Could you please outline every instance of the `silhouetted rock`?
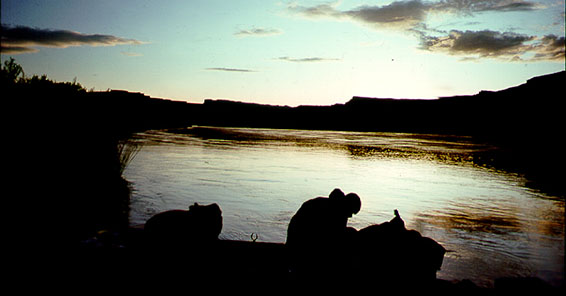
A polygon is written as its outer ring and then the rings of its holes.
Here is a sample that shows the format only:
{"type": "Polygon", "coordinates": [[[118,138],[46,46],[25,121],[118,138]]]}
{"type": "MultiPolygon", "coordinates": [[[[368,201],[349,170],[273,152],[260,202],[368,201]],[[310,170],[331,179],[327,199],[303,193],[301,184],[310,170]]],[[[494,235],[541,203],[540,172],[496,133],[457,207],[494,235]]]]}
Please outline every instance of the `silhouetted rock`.
{"type": "Polygon", "coordinates": [[[407,281],[418,283],[432,283],[436,278],[436,273],[441,267],[445,251],[442,246],[430,238],[422,237],[420,233],[414,230],[407,230],[397,210],[395,210],[395,216],[391,221],[376,225],[369,226],[358,231],[357,238],[358,269],[361,278],[372,279],[386,285],[392,285],[407,281]]]}
{"type": "Polygon", "coordinates": [[[209,245],[216,242],[221,231],[222,227],[222,213],[220,208],[216,203],[202,206],[196,203],[188,208],[190,210],[172,210],[156,214],[147,221],[144,227],[145,236],[148,241],[149,246],[161,248],[184,249],[188,249],[209,245]]]}

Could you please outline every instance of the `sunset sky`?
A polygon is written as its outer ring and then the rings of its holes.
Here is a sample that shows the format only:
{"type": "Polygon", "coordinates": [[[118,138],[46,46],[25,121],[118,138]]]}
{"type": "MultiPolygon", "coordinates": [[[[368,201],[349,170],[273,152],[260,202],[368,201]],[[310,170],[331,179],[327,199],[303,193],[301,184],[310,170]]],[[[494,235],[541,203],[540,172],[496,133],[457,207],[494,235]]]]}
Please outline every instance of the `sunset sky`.
{"type": "Polygon", "coordinates": [[[204,0],[200,1],[64,0],[35,1],[27,0],[1,0],[2,42],[2,61],[12,57],[23,66],[26,76],[46,74],[56,81],[70,81],[75,79],[88,89],[102,90],[119,89],[142,92],[153,97],[200,102],[206,98],[225,99],[280,105],[327,105],[346,102],[353,96],[392,98],[435,98],[441,96],[474,94],[482,90],[498,90],[523,83],[532,77],[564,70],[564,0],[470,0],[400,1],[378,0],[328,1],[204,0]]]}

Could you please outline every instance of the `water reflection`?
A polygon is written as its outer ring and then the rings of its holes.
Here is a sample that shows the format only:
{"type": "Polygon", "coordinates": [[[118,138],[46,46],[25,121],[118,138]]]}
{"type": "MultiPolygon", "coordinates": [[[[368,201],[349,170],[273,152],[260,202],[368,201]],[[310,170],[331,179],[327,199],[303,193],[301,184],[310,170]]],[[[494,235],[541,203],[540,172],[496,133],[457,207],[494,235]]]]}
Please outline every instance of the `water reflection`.
{"type": "Polygon", "coordinates": [[[348,145],[344,148],[354,157],[372,157],[389,158],[422,159],[432,161],[437,161],[447,163],[459,163],[460,165],[468,163],[468,164],[473,165],[474,157],[471,152],[465,151],[452,152],[442,151],[443,152],[435,151],[429,151],[411,147],[395,148],[383,146],[381,147],[376,147],[356,145],[348,145]]]}
{"type": "Polygon", "coordinates": [[[439,277],[447,279],[471,279],[477,284],[490,285],[495,278],[508,275],[537,276],[555,282],[564,279],[564,200],[526,187],[527,182],[522,175],[495,168],[490,160],[497,156],[497,147],[484,143],[477,143],[469,137],[407,134],[197,127],[172,131],[152,131],[136,135],[133,140],[145,144],[126,171],[126,178],[134,183],[131,221],[142,224],[153,213],[174,208],[183,208],[192,203],[218,203],[223,210],[225,225],[221,237],[247,240],[252,232],[258,234],[261,241],[284,242],[288,220],[305,200],[327,194],[329,189],[337,187],[359,194],[363,201],[362,210],[352,221],[351,226],[359,228],[389,220],[393,209],[399,209],[409,227],[440,242],[449,251],[439,277]]]}
{"type": "Polygon", "coordinates": [[[274,145],[294,145],[304,147],[317,147],[327,149],[345,150],[354,157],[374,157],[409,158],[461,163],[466,162],[473,163],[479,153],[485,154],[497,148],[486,143],[477,143],[470,137],[462,136],[367,132],[314,131],[275,129],[220,128],[210,127],[192,127],[192,128],[168,130],[167,132],[161,131],[153,131],[137,135],[149,144],[189,144],[197,138],[213,144],[257,145],[261,146],[274,145]]]}
{"type": "Polygon", "coordinates": [[[429,229],[448,250],[445,260],[444,270],[438,276],[449,278],[474,277],[479,284],[489,286],[489,279],[505,276],[535,276],[540,277],[556,285],[560,285],[564,278],[564,203],[547,200],[541,203],[533,200],[522,200],[513,205],[509,200],[507,205],[502,205],[495,202],[490,206],[478,206],[478,201],[463,199],[450,202],[445,208],[432,211],[417,213],[416,224],[426,225],[429,229]],[[467,266],[465,271],[455,266],[467,266]]]}
{"type": "MultiPolygon", "coordinates": [[[[548,193],[543,197],[564,200],[565,191],[562,183],[563,171],[560,166],[548,161],[549,157],[542,161],[539,154],[547,153],[544,149],[544,144],[530,143],[516,150],[510,150],[508,146],[504,148],[467,136],[451,135],[371,132],[315,131],[307,130],[231,128],[198,127],[170,130],[167,134],[176,136],[167,140],[179,144],[197,138],[215,145],[229,146],[233,144],[239,145],[282,146],[294,145],[302,147],[313,147],[325,149],[346,150],[353,157],[392,158],[415,159],[487,168],[502,173],[508,173],[519,174],[525,177],[526,186],[530,188],[548,193]],[[531,148],[541,146],[536,149],[531,148]]],[[[557,160],[561,160],[560,155],[556,155],[557,160]]]]}
{"type": "Polygon", "coordinates": [[[443,229],[450,229],[457,232],[462,231],[470,233],[478,232],[496,234],[508,234],[512,232],[519,232],[521,227],[520,222],[517,217],[508,215],[501,213],[497,215],[490,213],[482,212],[476,212],[472,209],[464,208],[458,208],[460,209],[450,211],[450,209],[432,214],[424,214],[420,215],[420,218],[425,219],[427,223],[443,229]]]}

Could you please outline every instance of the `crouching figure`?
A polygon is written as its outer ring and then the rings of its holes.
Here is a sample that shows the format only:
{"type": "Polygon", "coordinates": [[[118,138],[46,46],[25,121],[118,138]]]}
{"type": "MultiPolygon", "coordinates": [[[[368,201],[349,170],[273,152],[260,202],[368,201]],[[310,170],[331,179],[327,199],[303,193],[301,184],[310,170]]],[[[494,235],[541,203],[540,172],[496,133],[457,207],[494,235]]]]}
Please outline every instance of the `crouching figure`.
{"type": "Polygon", "coordinates": [[[345,194],[338,188],[330,193],[329,197],[319,197],[305,201],[292,218],[289,224],[287,232],[286,248],[290,259],[290,268],[292,275],[302,279],[322,279],[329,281],[342,278],[344,273],[348,271],[350,267],[353,242],[356,233],[355,229],[347,226],[348,219],[359,212],[361,207],[361,199],[356,193],[345,194]]]}

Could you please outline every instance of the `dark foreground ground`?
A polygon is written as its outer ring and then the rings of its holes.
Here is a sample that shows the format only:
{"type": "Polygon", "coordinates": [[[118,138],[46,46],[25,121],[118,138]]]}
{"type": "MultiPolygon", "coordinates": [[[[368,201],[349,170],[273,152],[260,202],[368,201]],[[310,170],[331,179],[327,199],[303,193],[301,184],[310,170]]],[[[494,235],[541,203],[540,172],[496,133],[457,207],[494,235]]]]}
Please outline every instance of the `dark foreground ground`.
{"type": "Polygon", "coordinates": [[[461,97],[427,102],[355,98],[347,104],[332,106],[274,107],[228,102],[207,102],[198,105],[152,99],[143,95],[120,92],[87,93],[64,84],[42,83],[38,85],[2,82],[5,110],[12,115],[6,140],[7,183],[5,228],[9,233],[3,237],[3,282],[13,292],[68,292],[80,294],[153,292],[172,288],[187,294],[204,294],[210,292],[281,294],[300,292],[304,289],[380,294],[392,289],[398,291],[430,291],[434,293],[511,294],[564,294],[564,288],[552,288],[537,279],[501,279],[494,282],[494,288],[478,288],[469,281],[451,282],[436,280],[424,283],[399,277],[392,281],[366,274],[360,281],[355,272],[324,278],[308,277],[297,278],[288,271],[285,245],[255,242],[219,241],[216,245],[198,249],[151,249],[146,247],[140,229],[128,229],[129,183],[121,176],[125,166],[123,144],[132,133],[149,129],[180,128],[192,125],[267,127],[445,133],[471,135],[503,147],[500,153],[490,158],[498,160],[493,165],[522,173],[542,191],[563,199],[564,161],[560,134],[563,130],[560,101],[554,99],[561,89],[565,73],[530,80],[526,85],[494,93],[484,92],[472,97],[461,97]],[[414,125],[405,118],[426,119],[427,125],[414,125]],[[423,112],[425,107],[438,113],[423,112]],[[279,123],[298,123],[288,127],[279,123]],[[400,127],[399,121],[409,125],[400,127]],[[106,233],[100,229],[114,229],[106,233]]]}
{"type": "MultiPolygon", "coordinates": [[[[495,280],[493,288],[479,287],[467,280],[455,281],[448,281],[440,279],[428,280],[374,277],[370,275],[359,276],[355,270],[346,271],[342,274],[323,278],[314,275],[298,276],[289,271],[287,252],[284,244],[246,241],[220,240],[213,244],[190,249],[170,248],[150,248],[144,243],[143,229],[130,229],[127,234],[104,233],[83,242],[81,247],[65,251],[60,250],[41,255],[41,259],[33,262],[36,268],[27,271],[26,265],[20,265],[19,272],[28,276],[37,276],[40,289],[54,289],[59,291],[72,290],[80,286],[80,290],[85,291],[144,293],[156,291],[181,291],[187,294],[232,293],[261,294],[283,294],[311,292],[341,292],[365,294],[406,293],[414,294],[429,293],[447,295],[564,295],[564,288],[553,287],[538,278],[503,278],[495,280]]],[[[31,284],[32,290],[39,287],[31,284]]]]}

